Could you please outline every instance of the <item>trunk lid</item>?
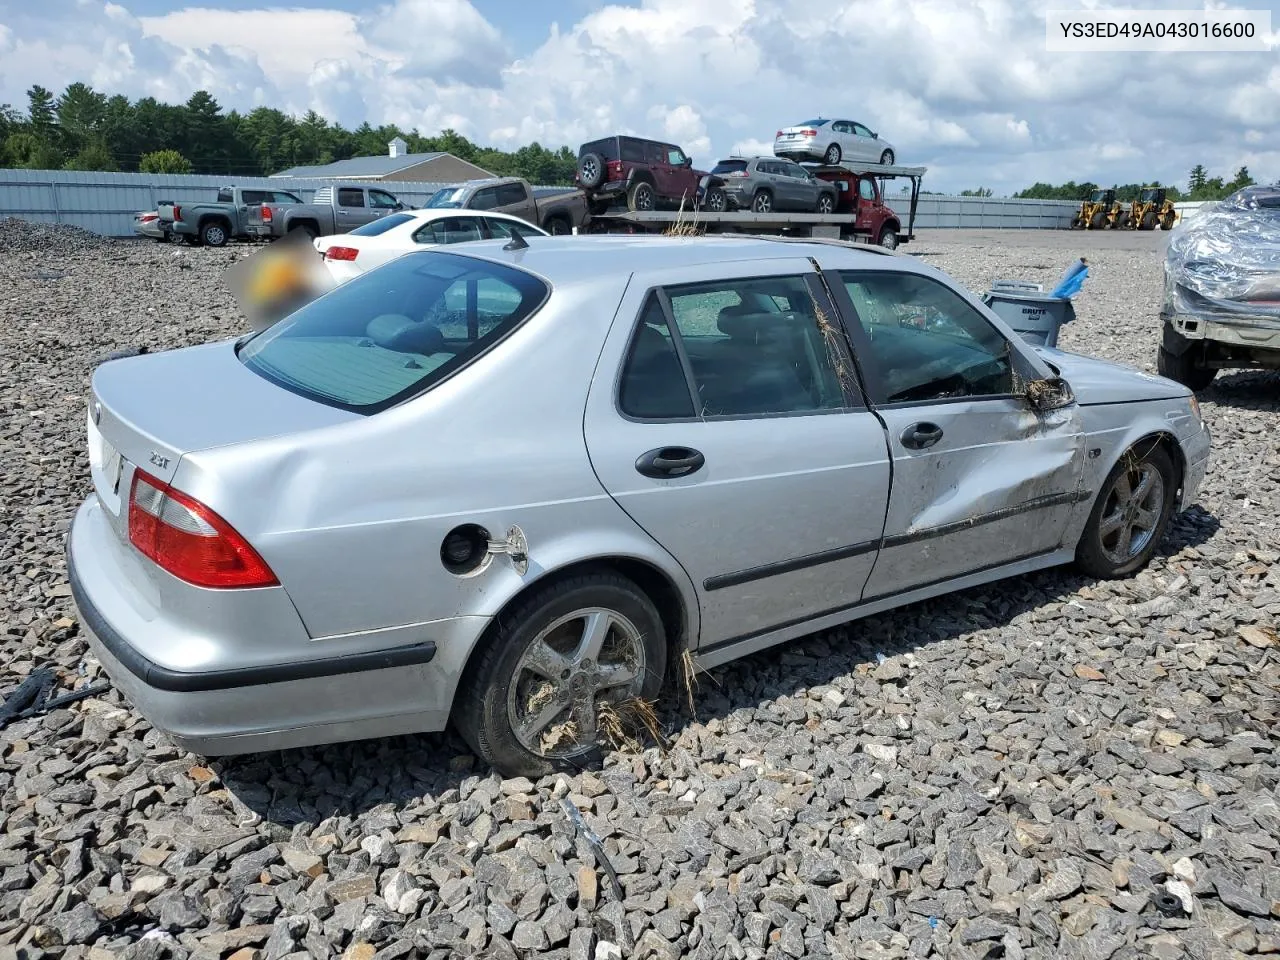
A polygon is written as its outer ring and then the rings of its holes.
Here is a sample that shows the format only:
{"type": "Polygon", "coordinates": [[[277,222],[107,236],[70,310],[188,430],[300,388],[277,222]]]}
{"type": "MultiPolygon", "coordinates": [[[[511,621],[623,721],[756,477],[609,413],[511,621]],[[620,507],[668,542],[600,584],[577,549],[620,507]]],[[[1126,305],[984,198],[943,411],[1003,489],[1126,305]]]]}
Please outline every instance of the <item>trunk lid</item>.
{"type": "Polygon", "coordinates": [[[274,385],[245,367],[235,355],[233,340],[110,361],[97,368],[92,376],[87,428],[91,472],[95,490],[122,537],[125,533],[129,489],[135,469],[141,469],[163,481],[171,483],[181,458],[187,453],[325,427],[358,419],[357,415],[308,400],[274,385]]]}

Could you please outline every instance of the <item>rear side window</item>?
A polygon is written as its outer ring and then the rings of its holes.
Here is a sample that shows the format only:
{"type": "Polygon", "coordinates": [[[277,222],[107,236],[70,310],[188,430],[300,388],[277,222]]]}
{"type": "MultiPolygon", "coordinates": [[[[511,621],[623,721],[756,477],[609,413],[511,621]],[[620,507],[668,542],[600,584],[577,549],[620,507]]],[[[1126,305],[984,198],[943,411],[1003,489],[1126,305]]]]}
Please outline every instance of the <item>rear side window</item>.
{"type": "Polygon", "coordinates": [[[416,242],[426,244],[446,244],[475,241],[484,239],[478,217],[450,217],[431,221],[413,233],[413,238],[416,242]]]}
{"type": "Polygon", "coordinates": [[[338,202],[339,206],[354,207],[359,207],[363,208],[365,205],[363,191],[357,188],[339,188],[337,192],[338,202]]]}
{"type": "Polygon", "coordinates": [[[388,215],[360,226],[350,231],[350,235],[367,236],[377,236],[403,224],[410,222],[415,219],[412,215],[400,213],[388,215]]]}
{"type": "Polygon", "coordinates": [[[397,258],[383,267],[350,280],[249,340],[238,352],[246,367],[285,389],[324,404],[364,414],[378,412],[425,391],[501,341],[545,303],[550,288],[537,277],[512,267],[436,251],[424,251],[397,258]]]}
{"type": "Polygon", "coordinates": [[[646,141],[625,137],[620,139],[621,153],[621,160],[636,163],[646,163],[653,162],[661,153],[660,146],[646,141]]]}
{"type": "Polygon", "coordinates": [[[825,335],[817,304],[802,276],[739,279],[667,288],[675,330],[670,330],[659,298],[651,296],[643,312],[620,380],[619,407],[624,414],[641,419],[689,418],[688,389],[678,351],[682,348],[691,369],[698,403],[697,417],[739,417],[807,413],[845,408],[846,402],[840,371],[853,375],[834,332],[825,335]]]}
{"type": "Polygon", "coordinates": [[[618,138],[613,137],[586,143],[580,148],[579,158],[592,152],[607,160],[619,160],[618,138]]]}

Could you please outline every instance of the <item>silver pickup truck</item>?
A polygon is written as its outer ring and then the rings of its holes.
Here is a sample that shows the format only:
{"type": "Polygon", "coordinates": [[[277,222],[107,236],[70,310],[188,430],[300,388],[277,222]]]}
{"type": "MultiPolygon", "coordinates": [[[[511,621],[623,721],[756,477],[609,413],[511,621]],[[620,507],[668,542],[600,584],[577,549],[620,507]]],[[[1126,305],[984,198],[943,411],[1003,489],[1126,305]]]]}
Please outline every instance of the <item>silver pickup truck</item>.
{"type": "Polygon", "coordinates": [[[389,192],[380,189],[356,186],[331,186],[318,189],[310,203],[283,205],[264,203],[247,211],[247,228],[250,235],[263,239],[281,238],[296,230],[310,238],[345,233],[388,214],[410,208],[389,192]]]}
{"type": "Polygon", "coordinates": [[[157,208],[159,228],[192,245],[222,246],[233,239],[248,239],[253,237],[247,222],[248,212],[266,203],[279,207],[301,204],[300,198],[289,191],[227,186],[219,189],[215,200],[188,202],[160,200],[157,208]]]}
{"type": "Polygon", "coordinates": [[[585,225],[590,215],[585,197],[576,189],[539,196],[528,182],[522,178],[506,177],[473,180],[439,190],[425,203],[425,208],[451,208],[492,211],[518,217],[553,234],[567,234],[585,225]]]}

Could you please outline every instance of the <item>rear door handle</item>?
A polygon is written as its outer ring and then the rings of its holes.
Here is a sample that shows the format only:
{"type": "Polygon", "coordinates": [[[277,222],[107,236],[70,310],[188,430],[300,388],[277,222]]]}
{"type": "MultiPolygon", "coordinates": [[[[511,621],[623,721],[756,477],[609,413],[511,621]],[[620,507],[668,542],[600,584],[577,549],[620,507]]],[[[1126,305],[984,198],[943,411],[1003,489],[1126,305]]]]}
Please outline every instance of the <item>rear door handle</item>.
{"type": "Polygon", "coordinates": [[[653,478],[671,478],[687,476],[699,470],[705,464],[705,456],[700,452],[690,448],[677,446],[657,448],[644,453],[636,460],[635,467],[640,474],[653,478]]]}
{"type": "Polygon", "coordinates": [[[903,446],[908,449],[924,449],[937,443],[943,437],[943,430],[935,424],[928,422],[920,422],[907,427],[901,435],[900,439],[903,446]]]}

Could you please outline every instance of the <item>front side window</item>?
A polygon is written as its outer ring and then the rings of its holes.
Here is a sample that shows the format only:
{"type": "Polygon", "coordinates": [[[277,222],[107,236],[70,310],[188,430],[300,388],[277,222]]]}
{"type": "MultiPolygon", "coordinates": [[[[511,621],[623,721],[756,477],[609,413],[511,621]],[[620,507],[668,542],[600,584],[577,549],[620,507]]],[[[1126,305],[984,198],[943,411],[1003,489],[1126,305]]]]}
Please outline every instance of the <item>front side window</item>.
{"type": "Polygon", "coordinates": [[[346,207],[357,207],[361,208],[365,207],[363,191],[358,188],[339,188],[337,192],[339,206],[346,207]]]}
{"type": "Polygon", "coordinates": [[[846,404],[837,368],[843,368],[837,336],[825,332],[819,322],[819,308],[802,276],[726,280],[667,288],[677,333],[690,362],[702,417],[736,417],[809,412],[841,408],[846,404]]]}
{"type": "Polygon", "coordinates": [[[876,200],[875,187],[869,179],[861,178],[859,181],[859,194],[862,199],[867,200],[876,200]]]}
{"type": "Polygon", "coordinates": [[[469,206],[473,209],[482,210],[492,209],[498,205],[498,192],[496,187],[488,187],[480,190],[476,192],[469,206]]]}
{"type": "Polygon", "coordinates": [[[859,123],[854,123],[854,132],[859,136],[869,138],[873,138],[872,132],[865,126],[859,123]]]}
{"type": "Polygon", "coordinates": [[[960,295],[935,279],[911,273],[845,271],[840,276],[851,299],[871,354],[864,362],[877,373],[883,395],[880,401],[887,404],[936,401],[945,399],[1008,396],[1014,392],[1014,355],[1006,338],[960,295]]]}
{"type": "Polygon", "coordinates": [[[369,191],[370,204],[373,208],[382,209],[396,209],[399,205],[397,199],[391,195],[382,191],[374,190],[369,191]]]}
{"type": "Polygon", "coordinates": [[[237,355],[250,370],[285,389],[315,401],[359,413],[374,414],[431,387],[501,341],[545,303],[550,287],[533,275],[511,267],[437,251],[421,251],[398,258],[378,269],[353,278],[244,343],[237,355]]]}
{"type": "Polygon", "coordinates": [[[501,185],[497,189],[497,199],[499,207],[523,203],[527,199],[524,185],[515,182],[501,185]]]}
{"type": "Polygon", "coordinates": [[[685,156],[680,148],[669,148],[667,151],[667,159],[670,165],[675,166],[681,166],[685,161],[685,156]]]}

